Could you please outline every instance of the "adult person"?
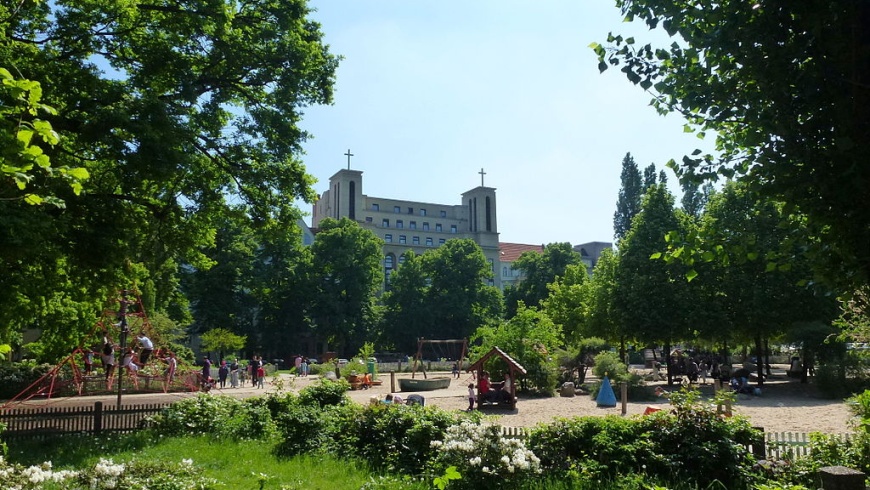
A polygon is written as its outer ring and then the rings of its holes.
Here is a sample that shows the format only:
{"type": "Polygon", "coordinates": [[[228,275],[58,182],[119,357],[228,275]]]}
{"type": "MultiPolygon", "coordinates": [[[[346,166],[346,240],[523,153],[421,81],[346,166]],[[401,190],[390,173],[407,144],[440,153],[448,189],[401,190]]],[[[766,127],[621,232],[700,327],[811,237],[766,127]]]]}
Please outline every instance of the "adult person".
{"type": "Polygon", "coordinates": [[[309,361],[307,357],[302,357],[301,368],[303,377],[307,377],[309,373],[309,361]]]}
{"type": "Polygon", "coordinates": [[[204,355],[203,358],[202,377],[204,382],[209,380],[208,379],[212,377],[210,376],[212,363],[207,355],[204,355]]]}
{"type": "Polygon", "coordinates": [[[154,347],[153,342],[146,336],[144,332],[140,332],[137,336],[138,343],[140,344],[141,348],[139,355],[139,365],[144,366],[148,361],[153,351],[154,347]]]}
{"type": "Polygon", "coordinates": [[[233,360],[230,364],[229,368],[230,370],[229,374],[230,376],[230,388],[239,388],[239,365],[237,360],[233,360]]]}
{"type": "Polygon", "coordinates": [[[167,366],[165,373],[164,382],[164,392],[168,392],[170,386],[171,386],[177,367],[177,360],[174,353],[171,351],[167,351],[167,357],[163,359],[167,366]]]}
{"type": "Polygon", "coordinates": [[[105,332],[103,340],[103,346],[101,352],[101,358],[105,372],[105,377],[108,391],[112,389],[115,365],[115,359],[114,352],[115,346],[110,336],[105,332]]]}
{"type": "Polygon", "coordinates": [[[491,388],[488,371],[483,371],[480,379],[478,384],[479,394],[478,400],[478,404],[483,403],[489,401],[490,391],[491,388]]]}
{"type": "Polygon", "coordinates": [[[219,375],[219,385],[221,389],[225,388],[227,378],[229,374],[229,367],[225,360],[221,360],[221,362],[218,373],[219,375]]]}
{"type": "Polygon", "coordinates": [[[302,375],[302,358],[301,354],[297,354],[294,359],[295,374],[297,377],[302,375]]]}
{"type": "Polygon", "coordinates": [[[504,402],[509,403],[513,402],[513,396],[512,392],[513,382],[510,376],[510,372],[504,372],[504,380],[502,386],[501,392],[501,396],[504,402]]]}

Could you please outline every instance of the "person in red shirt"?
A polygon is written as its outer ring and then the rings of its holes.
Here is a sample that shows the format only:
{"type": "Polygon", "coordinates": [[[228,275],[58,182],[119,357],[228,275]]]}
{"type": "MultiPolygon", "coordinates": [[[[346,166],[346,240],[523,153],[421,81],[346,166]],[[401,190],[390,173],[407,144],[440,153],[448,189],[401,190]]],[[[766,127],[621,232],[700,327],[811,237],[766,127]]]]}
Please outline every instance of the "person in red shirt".
{"type": "Polygon", "coordinates": [[[491,387],[489,377],[489,372],[483,371],[480,378],[478,386],[479,392],[478,403],[482,403],[489,400],[490,391],[491,387]]]}

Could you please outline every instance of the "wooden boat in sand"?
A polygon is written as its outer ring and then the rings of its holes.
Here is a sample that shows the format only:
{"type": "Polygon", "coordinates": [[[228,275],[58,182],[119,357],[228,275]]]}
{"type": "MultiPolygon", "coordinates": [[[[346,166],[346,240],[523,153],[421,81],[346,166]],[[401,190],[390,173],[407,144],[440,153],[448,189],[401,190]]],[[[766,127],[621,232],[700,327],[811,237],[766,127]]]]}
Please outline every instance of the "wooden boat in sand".
{"type": "Polygon", "coordinates": [[[436,378],[425,378],[421,379],[407,378],[399,378],[398,380],[400,389],[402,392],[423,391],[431,391],[439,389],[444,389],[450,387],[451,378],[447,377],[438,377],[436,378]]]}

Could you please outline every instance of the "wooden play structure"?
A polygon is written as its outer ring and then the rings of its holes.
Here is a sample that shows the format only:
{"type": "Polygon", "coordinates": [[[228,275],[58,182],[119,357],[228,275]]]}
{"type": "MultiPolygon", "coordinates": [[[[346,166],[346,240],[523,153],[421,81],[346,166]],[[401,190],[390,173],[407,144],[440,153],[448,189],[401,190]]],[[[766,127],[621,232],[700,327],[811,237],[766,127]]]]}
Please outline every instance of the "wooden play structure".
{"type": "Polygon", "coordinates": [[[484,371],[484,364],[494,356],[499,357],[506,364],[511,381],[509,390],[503,390],[503,383],[492,383],[492,387],[497,389],[495,389],[483,394],[479,389],[480,385],[478,383],[478,407],[489,405],[502,405],[510,408],[514,408],[517,400],[516,395],[516,390],[518,375],[525,375],[528,371],[521,365],[498,347],[494,347],[475,362],[468,367],[467,371],[475,373],[476,380],[480,380],[484,371]]]}
{"type": "Polygon", "coordinates": [[[454,339],[438,340],[419,338],[418,345],[411,371],[411,379],[399,379],[400,390],[404,392],[409,391],[428,391],[449,388],[451,377],[437,377],[429,378],[423,361],[424,353],[427,347],[441,358],[446,358],[456,363],[460,373],[468,350],[468,339],[454,339]],[[423,379],[416,378],[418,367],[423,375],[423,379]],[[459,348],[458,357],[456,352],[459,348]]]}

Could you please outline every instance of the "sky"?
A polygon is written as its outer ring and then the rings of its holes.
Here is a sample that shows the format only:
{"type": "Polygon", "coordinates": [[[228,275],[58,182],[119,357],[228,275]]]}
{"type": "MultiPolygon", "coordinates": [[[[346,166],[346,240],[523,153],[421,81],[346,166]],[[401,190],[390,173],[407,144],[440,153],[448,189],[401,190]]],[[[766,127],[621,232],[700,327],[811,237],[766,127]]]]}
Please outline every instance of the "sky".
{"type": "MultiPolygon", "coordinates": [[[[498,231],[502,242],[535,244],[613,241],[613,218],[620,185],[621,162],[630,152],[641,170],[651,163],[664,170],[666,162],[712,144],[683,131],[684,120],[678,115],[659,116],[649,104],[651,97],[613,67],[600,75],[590,42],[605,43],[608,33],[633,35],[640,42],[672,43],[663,32],[650,31],[638,22],[625,23],[613,0],[314,0],[312,18],[320,23],[331,52],[344,57],[338,68],[333,106],[306,107],[302,127],[314,136],[304,144],[306,169],[318,180],[314,188],[319,195],[328,188],[329,177],[347,165],[346,151],[352,152],[351,168],[363,172],[363,193],[369,196],[459,205],[461,193],[481,185],[480,169],[485,169],[484,185],[496,188],[498,231]]],[[[680,195],[675,177],[668,168],[670,186],[677,199],[680,195]]],[[[300,207],[309,214],[312,206],[302,203],[300,207]]]]}

